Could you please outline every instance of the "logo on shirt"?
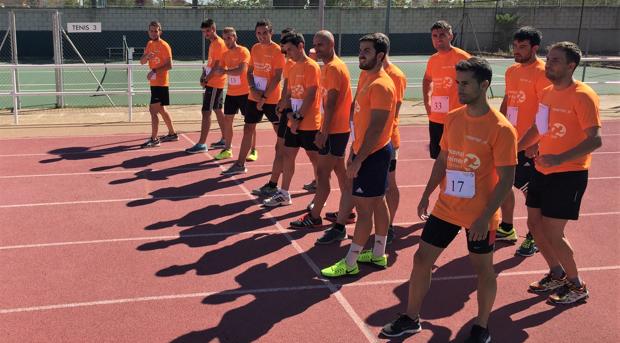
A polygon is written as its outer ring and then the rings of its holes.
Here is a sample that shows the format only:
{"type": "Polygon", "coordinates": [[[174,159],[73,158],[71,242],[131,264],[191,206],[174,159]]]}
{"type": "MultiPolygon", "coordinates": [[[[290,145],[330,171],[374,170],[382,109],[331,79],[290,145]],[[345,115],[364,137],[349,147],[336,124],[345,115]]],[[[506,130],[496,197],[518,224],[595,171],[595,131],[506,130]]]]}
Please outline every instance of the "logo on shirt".
{"type": "Polygon", "coordinates": [[[567,130],[566,128],[563,124],[559,123],[555,123],[550,126],[549,132],[552,138],[556,139],[565,136],[567,130]]]}
{"type": "Polygon", "coordinates": [[[520,103],[522,103],[526,101],[526,96],[525,92],[521,90],[522,91],[518,91],[516,95],[516,100],[520,103]]]}
{"type": "Polygon", "coordinates": [[[255,62],[254,65],[254,69],[263,71],[267,73],[270,73],[272,68],[271,69],[271,65],[268,63],[263,63],[255,62]]]}
{"type": "Polygon", "coordinates": [[[450,77],[445,77],[443,78],[442,87],[445,89],[450,89],[453,85],[453,79],[450,77]]]}
{"type": "Polygon", "coordinates": [[[479,168],[481,163],[480,159],[474,154],[472,153],[467,153],[465,156],[463,163],[465,168],[467,171],[471,171],[475,170],[479,168]]]}
{"type": "Polygon", "coordinates": [[[299,99],[303,98],[304,90],[304,89],[303,85],[293,85],[295,86],[291,86],[291,90],[292,96],[293,98],[297,98],[299,99]]]}
{"type": "Polygon", "coordinates": [[[359,112],[361,108],[358,101],[357,100],[356,98],[355,103],[354,113],[358,113],[359,112]]]}

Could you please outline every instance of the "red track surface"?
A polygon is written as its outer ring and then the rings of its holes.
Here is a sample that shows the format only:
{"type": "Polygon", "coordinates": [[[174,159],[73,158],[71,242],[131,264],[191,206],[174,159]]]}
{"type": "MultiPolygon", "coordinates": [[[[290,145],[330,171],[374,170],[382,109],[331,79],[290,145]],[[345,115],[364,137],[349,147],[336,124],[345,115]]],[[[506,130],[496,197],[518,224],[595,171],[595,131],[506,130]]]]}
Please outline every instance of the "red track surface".
{"type": "MultiPolygon", "coordinates": [[[[382,272],[362,267],[360,276],[328,282],[318,277],[317,270],[345,256],[350,240],[335,246],[313,246],[321,230],[290,230],[287,223],[300,215],[313,196],[301,191],[301,185],[312,178],[307,158],[300,152],[293,184],[293,206],[268,210],[260,208],[248,191],[265,183],[271,167],[273,132],[259,131],[259,162],[248,163],[249,173],[231,178],[218,175],[231,161],[218,164],[208,154],[186,155],[182,150],[198,137],[193,133],[155,149],[139,150],[142,135],[123,135],[0,140],[0,276],[0,332],[3,342],[169,342],[243,342],[256,340],[270,342],[341,342],[376,341],[381,327],[403,311],[412,259],[422,230],[414,211],[433,162],[426,157],[426,127],[412,126],[401,128],[403,140],[398,170],[402,201],[395,222],[399,228],[395,242],[388,249],[390,267],[382,272]]],[[[541,277],[546,267],[541,255],[526,259],[512,256],[516,247],[498,244],[495,256],[499,292],[489,325],[495,342],[545,341],[550,342],[620,342],[619,312],[620,242],[618,235],[620,174],[620,121],[604,121],[604,146],[594,156],[580,221],[568,223],[567,234],[574,246],[579,267],[592,295],[585,305],[557,307],[547,304],[544,297],[525,292],[528,283],[541,277]]],[[[463,341],[476,314],[475,277],[466,255],[465,238],[460,236],[438,260],[433,283],[422,312],[423,332],[405,339],[409,341],[463,341]]],[[[521,234],[525,234],[525,208],[519,195],[515,222],[521,234]]],[[[339,193],[335,184],[326,210],[336,210],[339,193]]]]}

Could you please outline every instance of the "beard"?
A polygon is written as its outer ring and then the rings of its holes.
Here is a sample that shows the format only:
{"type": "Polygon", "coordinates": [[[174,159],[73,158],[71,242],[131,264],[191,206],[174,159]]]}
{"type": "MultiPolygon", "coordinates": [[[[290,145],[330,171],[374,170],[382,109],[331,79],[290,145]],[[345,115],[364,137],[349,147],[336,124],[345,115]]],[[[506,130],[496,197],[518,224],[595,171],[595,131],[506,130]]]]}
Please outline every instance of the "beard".
{"type": "Polygon", "coordinates": [[[377,62],[377,58],[376,56],[372,59],[366,59],[366,61],[367,62],[363,63],[360,61],[359,66],[360,69],[364,70],[368,70],[372,69],[376,66],[377,62]]]}

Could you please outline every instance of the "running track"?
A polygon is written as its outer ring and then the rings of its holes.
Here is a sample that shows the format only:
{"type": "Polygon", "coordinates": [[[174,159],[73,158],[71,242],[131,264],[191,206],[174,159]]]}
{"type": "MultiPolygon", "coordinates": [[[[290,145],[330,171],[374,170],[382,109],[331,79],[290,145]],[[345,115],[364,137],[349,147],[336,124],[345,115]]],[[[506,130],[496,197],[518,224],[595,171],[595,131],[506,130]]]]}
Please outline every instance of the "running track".
{"type": "MultiPolygon", "coordinates": [[[[139,150],[145,135],[121,135],[0,140],[0,153],[0,288],[0,332],[3,342],[255,342],[355,342],[384,340],[377,336],[381,327],[404,310],[408,279],[422,226],[416,217],[415,209],[433,163],[427,158],[425,126],[402,127],[402,146],[397,170],[402,202],[395,221],[398,227],[396,240],[388,249],[390,268],[382,271],[361,267],[361,274],[351,279],[323,280],[317,271],[345,255],[350,239],[337,246],[313,246],[321,230],[292,230],[287,224],[300,215],[312,196],[301,190],[301,185],[311,179],[311,168],[304,154],[300,153],[293,183],[294,205],[270,210],[261,209],[249,191],[265,183],[271,168],[273,132],[259,131],[259,162],[249,163],[249,174],[221,178],[218,173],[232,162],[215,163],[210,154],[186,155],[181,151],[197,139],[197,133],[183,134],[179,142],[164,143],[159,149],[139,150]]],[[[594,156],[580,221],[568,223],[567,233],[576,251],[576,258],[592,296],[585,305],[555,307],[545,303],[546,298],[525,292],[528,283],[541,277],[546,265],[540,255],[526,259],[513,257],[516,246],[498,244],[495,259],[499,292],[489,325],[495,342],[562,341],[619,342],[620,266],[618,227],[620,216],[620,121],[605,121],[603,145],[594,156]]],[[[405,340],[420,342],[464,341],[476,314],[475,277],[466,255],[465,238],[462,234],[438,260],[433,283],[422,312],[423,331],[405,340]]],[[[515,216],[520,235],[525,233],[525,208],[519,195],[515,216]]],[[[339,193],[335,183],[326,210],[336,210],[339,193]]]]}

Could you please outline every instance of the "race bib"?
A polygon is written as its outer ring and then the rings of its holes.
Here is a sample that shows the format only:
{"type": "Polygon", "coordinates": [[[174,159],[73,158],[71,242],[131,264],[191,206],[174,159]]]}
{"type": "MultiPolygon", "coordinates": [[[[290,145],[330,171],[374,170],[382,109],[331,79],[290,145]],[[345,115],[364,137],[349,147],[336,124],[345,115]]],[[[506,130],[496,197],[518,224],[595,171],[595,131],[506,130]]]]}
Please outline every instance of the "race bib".
{"type": "Polygon", "coordinates": [[[228,84],[234,86],[241,85],[241,76],[237,75],[229,75],[228,80],[228,84]]]}
{"type": "Polygon", "coordinates": [[[535,122],[540,135],[544,135],[548,130],[549,122],[549,107],[541,103],[540,102],[535,122]]]}
{"type": "Polygon", "coordinates": [[[473,198],[475,195],[475,172],[469,172],[450,170],[446,170],[446,185],[444,193],[448,195],[460,198],[473,198]]]}
{"type": "Polygon", "coordinates": [[[267,87],[267,78],[263,77],[254,76],[254,83],[256,88],[260,91],[265,91],[267,87]]]}
{"type": "Polygon", "coordinates": [[[291,103],[292,109],[295,113],[296,112],[300,110],[303,103],[303,99],[299,99],[291,98],[291,103]]]}
{"type": "Polygon", "coordinates": [[[507,109],[507,118],[513,126],[517,127],[518,113],[518,107],[508,106],[507,109]]]}
{"type": "Polygon", "coordinates": [[[431,99],[431,108],[432,112],[441,113],[448,113],[449,111],[449,96],[432,96],[431,99]]]}
{"type": "Polygon", "coordinates": [[[157,75],[154,71],[150,77],[150,80],[155,80],[157,79],[157,75]]]}
{"type": "Polygon", "coordinates": [[[212,69],[210,68],[212,67],[204,67],[203,70],[203,74],[205,77],[209,75],[212,69]]]}

